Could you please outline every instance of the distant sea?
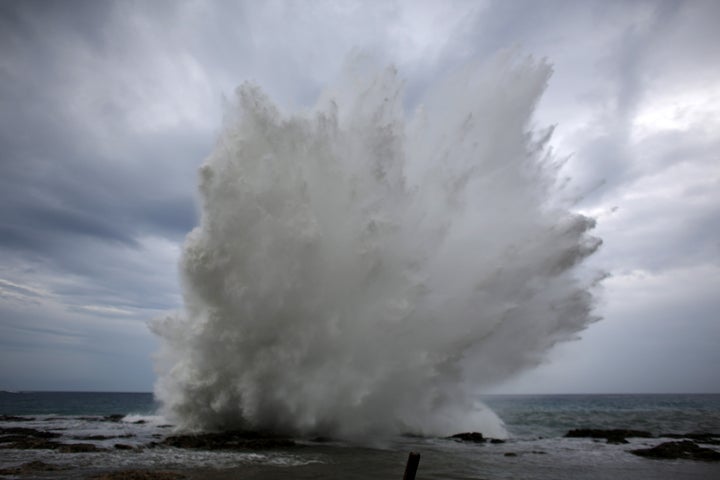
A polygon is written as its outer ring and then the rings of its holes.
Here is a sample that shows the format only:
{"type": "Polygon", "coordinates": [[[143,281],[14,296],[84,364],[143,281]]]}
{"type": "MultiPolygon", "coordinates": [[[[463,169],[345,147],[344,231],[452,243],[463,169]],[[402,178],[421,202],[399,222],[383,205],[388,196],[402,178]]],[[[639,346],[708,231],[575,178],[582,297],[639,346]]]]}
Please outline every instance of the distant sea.
{"type": "Polygon", "coordinates": [[[152,415],[157,411],[159,406],[155,401],[152,393],[116,392],[0,392],[0,414],[11,415],[40,415],[85,416],[91,415],[103,416],[117,414],[135,414],[152,415]]]}
{"type": "MultiPolygon", "coordinates": [[[[700,432],[720,433],[720,395],[498,395],[485,397],[483,401],[504,420],[510,437],[505,443],[468,444],[440,438],[400,437],[380,440],[371,446],[359,446],[337,441],[298,440],[300,447],[266,451],[239,452],[188,450],[167,447],[146,448],[174,431],[157,412],[158,407],[151,393],[53,392],[0,392],[0,471],[38,460],[58,466],[61,470],[21,474],[21,478],[89,478],[97,474],[120,469],[173,470],[191,478],[227,479],[322,478],[402,479],[408,451],[421,452],[418,479],[679,479],[720,479],[720,463],[688,460],[657,460],[638,457],[629,453],[630,449],[651,447],[670,439],[657,437],[661,435],[700,432]],[[83,453],[63,453],[57,450],[4,448],[17,427],[59,433],[58,441],[64,443],[92,443],[102,451],[83,453]],[[577,428],[649,430],[656,438],[628,438],[629,444],[610,444],[603,440],[563,437],[567,431],[577,428]]],[[[719,450],[719,445],[702,445],[719,450]]]]}

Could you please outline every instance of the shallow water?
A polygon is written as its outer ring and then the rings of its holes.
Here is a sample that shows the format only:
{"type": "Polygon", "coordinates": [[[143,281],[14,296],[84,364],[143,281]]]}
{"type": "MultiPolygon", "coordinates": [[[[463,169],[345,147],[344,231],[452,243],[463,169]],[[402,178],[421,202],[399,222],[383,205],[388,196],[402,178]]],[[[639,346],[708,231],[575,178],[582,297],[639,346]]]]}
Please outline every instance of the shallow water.
{"type": "Polygon", "coordinates": [[[299,447],[271,451],[239,452],[201,451],[162,447],[123,451],[113,449],[115,443],[138,447],[161,439],[172,431],[160,417],[136,412],[152,412],[154,405],[151,394],[69,394],[31,393],[9,399],[7,394],[0,395],[0,414],[23,415],[34,420],[0,422],[0,427],[22,427],[53,431],[64,435],[57,440],[67,443],[92,443],[109,451],[94,453],[62,453],[52,450],[0,450],[0,470],[36,460],[66,467],[66,470],[25,475],[16,478],[87,478],[97,473],[111,470],[142,469],[171,470],[181,472],[191,479],[347,478],[352,479],[401,478],[409,451],[422,453],[417,479],[633,479],[646,478],[669,479],[720,479],[720,464],[680,460],[676,461],[654,460],[633,456],[627,450],[657,445],[662,439],[630,439],[628,445],[613,445],[594,440],[562,437],[568,429],[584,427],[607,428],[643,428],[652,432],[720,431],[720,395],[684,395],[494,396],[484,399],[505,421],[512,438],[502,444],[467,444],[445,439],[400,437],[380,441],[369,447],[337,442],[321,443],[299,439],[299,447]],[[103,417],[112,414],[127,414],[121,421],[113,422],[103,417]],[[114,437],[101,440],[85,440],[78,438],[96,436],[114,437]],[[90,415],[82,410],[82,401],[97,415],[90,415]],[[73,410],[74,415],[60,415],[55,412],[73,410]]]}

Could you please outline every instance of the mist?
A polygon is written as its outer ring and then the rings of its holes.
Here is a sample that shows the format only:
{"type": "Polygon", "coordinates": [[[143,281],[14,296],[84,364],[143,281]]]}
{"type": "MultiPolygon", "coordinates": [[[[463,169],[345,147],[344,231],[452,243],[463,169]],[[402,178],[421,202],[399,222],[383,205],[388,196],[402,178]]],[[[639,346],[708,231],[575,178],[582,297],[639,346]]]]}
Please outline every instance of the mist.
{"type": "Polygon", "coordinates": [[[338,82],[326,88],[311,111],[283,111],[256,84],[244,83],[227,104],[223,132],[198,173],[202,220],[186,239],[180,267],[184,306],[181,311],[155,320],[151,326],[163,344],[157,358],[158,379],[155,390],[167,417],[184,430],[250,428],[284,433],[355,438],[402,433],[437,435],[474,430],[496,437],[506,436],[501,420],[477,399],[484,390],[538,364],[555,344],[573,339],[594,320],[594,287],[602,276],[582,263],[602,242],[590,234],[595,220],[573,212],[573,198],[565,193],[559,173],[562,163],[549,148],[553,127],[535,127],[532,114],[553,72],[548,63],[507,51],[487,61],[458,68],[426,89],[415,109],[407,106],[401,73],[358,54],[349,60],[338,82]]]}

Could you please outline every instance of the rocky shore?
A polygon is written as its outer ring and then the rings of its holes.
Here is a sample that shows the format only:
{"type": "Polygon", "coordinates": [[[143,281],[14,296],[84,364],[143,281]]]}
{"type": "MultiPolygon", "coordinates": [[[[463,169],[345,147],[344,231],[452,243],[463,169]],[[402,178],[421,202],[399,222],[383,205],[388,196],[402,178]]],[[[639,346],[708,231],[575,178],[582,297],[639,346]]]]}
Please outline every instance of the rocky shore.
{"type": "MultiPolygon", "coordinates": [[[[0,428],[0,450],[52,450],[54,454],[85,454],[92,455],[122,450],[154,455],[158,448],[170,453],[174,449],[205,451],[236,452],[265,455],[281,454],[294,456],[318,447],[308,447],[308,441],[296,441],[287,437],[252,431],[230,431],[226,432],[153,434],[154,441],[141,441],[121,428],[115,436],[103,430],[104,435],[76,432],[72,434],[63,430],[46,430],[18,424],[0,428]]],[[[628,454],[650,459],[675,459],[700,462],[720,462],[720,452],[715,447],[720,444],[720,434],[703,432],[653,434],[647,431],[628,429],[603,429],[581,428],[568,431],[563,437],[570,439],[590,439],[616,445],[632,443],[637,448],[627,449],[628,454]]],[[[174,471],[176,464],[160,465],[155,469],[131,464],[117,470],[107,466],[87,471],[84,478],[96,480],[167,480],[203,478],[200,474],[191,470],[174,471]]],[[[461,432],[443,439],[448,442],[466,443],[471,449],[474,445],[493,455],[511,458],[529,455],[546,455],[553,452],[525,448],[517,450],[513,448],[514,442],[484,436],[481,432],[461,432]]],[[[36,454],[23,463],[11,464],[0,470],[0,476],[29,477],[47,476],[53,478],[65,475],[62,471],[72,467],[58,456],[45,458],[36,454]],[[52,463],[45,463],[53,458],[57,459],[52,463]]],[[[317,438],[309,441],[314,445],[328,439],[317,438]]],[[[114,421],[109,417],[105,421],[114,421]]]]}
{"type": "MultiPolygon", "coordinates": [[[[720,452],[704,445],[715,446],[720,444],[720,434],[703,432],[653,434],[647,431],[624,429],[593,429],[583,428],[570,430],[565,434],[565,438],[588,438],[605,441],[611,444],[628,444],[628,438],[657,439],[673,439],[674,441],[661,443],[651,448],[628,450],[633,454],[649,458],[684,459],[711,461],[720,461],[720,452]]],[[[292,438],[253,431],[228,431],[203,433],[171,434],[160,440],[138,446],[116,443],[111,448],[119,450],[140,450],[146,448],[159,448],[168,447],[185,449],[208,450],[247,451],[295,448],[299,446],[292,438]]],[[[76,436],[65,439],[62,434],[56,432],[22,427],[0,427],[0,449],[48,449],[63,453],[82,453],[103,452],[109,450],[85,441],[102,441],[116,439],[126,439],[132,436],[126,434],[113,437],[104,435],[76,436]]],[[[505,440],[485,437],[481,432],[464,432],[447,437],[448,440],[477,444],[503,444],[505,440]]]]}
{"type": "Polygon", "coordinates": [[[663,442],[651,448],[628,450],[632,454],[648,458],[663,459],[682,459],[708,461],[720,461],[720,452],[711,448],[703,447],[697,444],[720,445],[720,433],[664,433],[656,436],[647,431],[620,429],[577,429],[568,431],[565,438],[583,438],[606,439],[607,443],[620,444],[629,444],[627,438],[656,438],[660,439],[667,438],[678,439],[682,441],[663,442]]]}

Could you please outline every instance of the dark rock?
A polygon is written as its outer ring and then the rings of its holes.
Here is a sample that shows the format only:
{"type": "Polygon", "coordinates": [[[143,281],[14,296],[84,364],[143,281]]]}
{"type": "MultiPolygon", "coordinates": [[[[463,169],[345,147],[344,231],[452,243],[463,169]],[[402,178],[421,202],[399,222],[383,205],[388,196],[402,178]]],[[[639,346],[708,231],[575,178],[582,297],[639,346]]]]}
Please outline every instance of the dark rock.
{"type": "Polygon", "coordinates": [[[252,450],[286,448],[296,446],[295,442],[287,438],[263,434],[256,432],[234,431],[236,432],[225,432],[194,434],[173,435],[166,438],[162,443],[162,445],[179,448],[213,450],[252,450]]]}
{"type": "Polygon", "coordinates": [[[131,438],[135,436],[134,434],[125,434],[121,435],[112,436],[100,435],[75,436],[70,437],[75,440],[98,441],[113,439],[124,438],[131,438]]]}
{"type": "Polygon", "coordinates": [[[490,438],[490,443],[495,444],[502,444],[507,442],[505,440],[492,438],[491,440],[490,438]]]}
{"type": "Polygon", "coordinates": [[[32,421],[36,419],[33,417],[23,417],[10,415],[6,415],[2,414],[4,415],[0,415],[0,421],[4,421],[8,422],[12,421],[15,422],[32,421]]]}
{"type": "Polygon", "coordinates": [[[88,453],[101,452],[106,451],[106,449],[100,448],[93,444],[83,443],[77,443],[73,444],[61,444],[57,447],[57,451],[61,453],[88,453]]]}
{"type": "Polygon", "coordinates": [[[72,438],[76,440],[84,440],[97,441],[106,440],[114,438],[118,438],[113,436],[97,435],[88,435],[86,436],[73,436],[72,438]]]}
{"type": "Polygon", "coordinates": [[[10,468],[0,469],[0,475],[21,475],[30,474],[35,472],[50,471],[54,471],[61,470],[64,468],[54,465],[50,464],[40,461],[35,461],[26,463],[19,466],[10,468]]]}
{"type": "Polygon", "coordinates": [[[131,423],[138,425],[141,424],[145,424],[147,423],[146,420],[138,420],[134,422],[131,423]]]}
{"type": "Polygon", "coordinates": [[[0,444],[7,443],[12,443],[22,441],[28,438],[27,436],[23,435],[5,435],[0,437],[0,444]]]}
{"type": "Polygon", "coordinates": [[[607,443],[610,444],[627,444],[629,443],[625,437],[619,436],[611,436],[607,437],[607,443]]]}
{"type": "Polygon", "coordinates": [[[689,440],[675,442],[666,442],[652,448],[631,450],[630,452],[636,455],[650,458],[665,459],[684,459],[710,461],[720,461],[720,452],[712,449],[701,447],[689,440]]]}
{"type": "Polygon", "coordinates": [[[94,480],[177,480],[187,478],[178,472],[168,471],[142,470],[124,470],[100,474],[90,478],[94,480]]]}
{"type": "Polygon", "coordinates": [[[61,436],[59,433],[20,427],[13,427],[11,428],[0,428],[0,449],[56,449],[61,444],[48,440],[51,438],[56,438],[61,436]]]}
{"type": "Polygon", "coordinates": [[[53,432],[46,431],[42,430],[38,430],[30,428],[18,427],[11,427],[9,428],[0,428],[0,435],[21,435],[26,437],[45,438],[55,438],[61,436],[60,434],[53,432]]]}
{"type": "Polygon", "coordinates": [[[120,422],[126,416],[122,414],[111,414],[113,415],[108,415],[102,418],[102,420],[112,422],[120,422]]]}
{"type": "Polygon", "coordinates": [[[62,444],[41,438],[25,437],[20,437],[22,438],[16,439],[12,442],[4,443],[0,444],[0,449],[19,449],[23,450],[34,449],[56,449],[62,444]]]}
{"type": "Polygon", "coordinates": [[[459,433],[446,438],[452,439],[457,441],[479,443],[483,443],[487,440],[483,437],[482,433],[476,432],[466,432],[462,433],[459,433]]]}
{"type": "Polygon", "coordinates": [[[134,448],[133,446],[125,444],[114,444],[114,449],[119,450],[133,450],[134,448]]]}
{"type": "Polygon", "coordinates": [[[652,434],[646,431],[623,429],[575,429],[567,432],[565,437],[570,438],[585,438],[606,439],[607,443],[620,444],[628,443],[626,439],[628,437],[643,438],[653,438],[652,434]]]}
{"type": "Polygon", "coordinates": [[[518,455],[517,453],[511,452],[508,452],[504,453],[504,456],[509,457],[517,457],[518,455]]]}

